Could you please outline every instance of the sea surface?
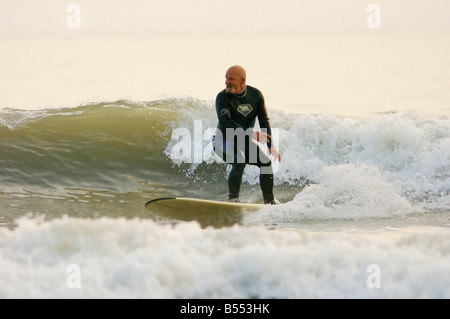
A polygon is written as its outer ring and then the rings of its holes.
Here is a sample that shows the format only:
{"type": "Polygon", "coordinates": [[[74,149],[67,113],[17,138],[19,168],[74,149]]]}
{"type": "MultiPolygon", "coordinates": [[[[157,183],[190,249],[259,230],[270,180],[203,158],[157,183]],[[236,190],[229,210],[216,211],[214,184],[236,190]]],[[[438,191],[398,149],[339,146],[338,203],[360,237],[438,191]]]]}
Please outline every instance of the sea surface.
{"type": "MultiPolygon", "coordinates": [[[[374,37],[302,37],[234,39],[201,38],[53,39],[1,39],[0,144],[0,298],[450,298],[450,131],[449,106],[450,42],[448,37],[384,38],[374,37]],[[217,124],[214,101],[216,95],[224,86],[224,73],[231,64],[242,64],[248,69],[248,84],[259,87],[265,96],[275,140],[283,160],[275,163],[275,197],[282,203],[243,215],[236,223],[208,225],[200,222],[180,222],[159,217],[146,210],[143,204],[157,197],[180,196],[226,200],[228,167],[215,156],[211,148],[211,136],[217,124]],[[222,44],[233,40],[241,46],[242,55],[222,44]],[[258,55],[262,43],[266,53],[258,55]]],[[[258,168],[248,166],[245,171],[240,200],[262,203],[258,168]]]]}

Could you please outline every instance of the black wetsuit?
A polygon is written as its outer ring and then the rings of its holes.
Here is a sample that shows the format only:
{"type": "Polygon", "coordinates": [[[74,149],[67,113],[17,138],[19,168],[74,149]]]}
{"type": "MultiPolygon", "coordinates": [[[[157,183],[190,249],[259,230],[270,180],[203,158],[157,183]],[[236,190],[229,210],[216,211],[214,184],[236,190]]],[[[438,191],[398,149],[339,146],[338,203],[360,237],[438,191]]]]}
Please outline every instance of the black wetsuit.
{"type": "MultiPolygon", "coordinates": [[[[251,137],[252,132],[257,118],[262,131],[271,136],[271,128],[263,95],[259,90],[248,85],[243,92],[239,94],[227,93],[225,89],[217,95],[216,102],[216,109],[219,122],[217,127],[219,131],[215,137],[213,143],[215,152],[226,162],[233,165],[228,179],[229,193],[229,199],[238,198],[244,170],[246,164],[256,165],[261,168],[260,180],[260,184],[265,203],[273,203],[274,199],[273,194],[273,172],[270,158],[251,137]]],[[[268,138],[268,147],[271,148],[272,140],[268,138]]]]}

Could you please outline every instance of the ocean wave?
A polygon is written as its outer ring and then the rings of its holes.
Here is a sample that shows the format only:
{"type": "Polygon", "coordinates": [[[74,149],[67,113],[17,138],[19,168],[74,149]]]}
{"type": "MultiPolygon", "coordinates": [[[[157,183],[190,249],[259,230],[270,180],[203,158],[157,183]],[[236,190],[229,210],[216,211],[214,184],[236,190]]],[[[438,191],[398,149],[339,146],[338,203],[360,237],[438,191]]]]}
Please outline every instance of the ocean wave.
{"type": "Polygon", "coordinates": [[[175,225],[161,225],[148,220],[103,218],[94,220],[63,217],[46,223],[39,219],[21,218],[15,231],[0,228],[0,274],[3,279],[0,285],[0,298],[375,298],[449,298],[449,232],[443,229],[423,229],[392,238],[384,233],[367,235],[349,232],[305,231],[271,231],[260,226],[246,227],[240,226],[218,229],[202,229],[194,222],[175,225]],[[378,281],[373,280],[378,274],[378,281]]]}
{"type": "MultiPolygon", "coordinates": [[[[40,193],[57,189],[76,189],[112,191],[120,193],[135,192],[146,184],[166,185],[180,183],[179,193],[192,180],[202,187],[202,196],[210,198],[216,194],[218,187],[225,187],[227,168],[212,150],[210,138],[216,128],[217,120],[213,103],[190,98],[169,98],[151,102],[121,101],[94,103],[72,108],[29,111],[10,109],[0,109],[0,146],[3,155],[0,159],[0,190],[1,194],[40,193]]],[[[347,118],[326,114],[310,115],[294,114],[273,110],[269,113],[275,134],[274,142],[282,155],[282,163],[273,162],[276,170],[275,181],[277,191],[282,192],[284,186],[297,187],[299,195],[294,194],[289,200],[312,201],[312,191],[316,199],[325,196],[315,207],[339,206],[344,207],[363,205],[362,201],[378,202],[380,198],[373,189],[381,188],[382,193],[394,193],[392,207],[404,207],[405,200],[424,209],[448,209],[450,184],[450,120],[444,116],[432,118],[409,112],[384,114],[368,119],[347,118]],[[301,194],[305,182],[313,184],[301,194]],[[376,172],[377,179],[371,172],[376,172]]],[[[259,182],[259,170],[249,165],[244,172],[244,184],[256,186],[259,182]]]]}

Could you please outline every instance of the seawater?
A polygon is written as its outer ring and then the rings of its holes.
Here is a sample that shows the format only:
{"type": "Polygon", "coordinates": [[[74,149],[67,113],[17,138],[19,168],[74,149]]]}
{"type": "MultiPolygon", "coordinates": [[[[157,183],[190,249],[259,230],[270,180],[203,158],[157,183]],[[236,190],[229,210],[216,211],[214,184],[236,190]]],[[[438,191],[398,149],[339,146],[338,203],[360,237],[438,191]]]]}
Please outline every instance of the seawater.
{"type": "MultiPolygon", "coordinates": [[[[449,49],[448,35],[380,36],[372,32],[357,36],[319,35],[269,37],[145,37],[85,38],[74,35],[62,38],[2,37],[1,42],[0,103],[0,298],[450,298],[449,193],[450,188],[449,49]],[[145,201],[159,197],[186,196],[210,199],[227,199],[227,167],[210,152],[209,132],[217,123],[213,99],[223,87],[225,70],[232,64],[242,64],[247,70],[249,84],[259,88],[265,96],[272,126],[278,132],[276,143],[283,161],[276,164],[275,194],[281,203],[244,216],[233,225],[177,222],[155,216],[144,208],[145,201]],[[191,134],[186,138],[172,134],[179,129],[191,134]]],[[[241,196],[245,202],[262,202],[257,169],[249,166],[245,170],[241,196]]]]}
{"type": "MultiPolygon", "coordinates": [[[[305,115],[271,110],[272,127],[279,129],[278,147],[283,157],[277,168],[274,191],[282,204],[244,215],[235,225],[206,225],[173,221],[154,216],[143,207],[147,200],[167,196],[187,196],[211,199],[226,199],[228,167],[210,153],[204,152],[201,164],[174,148],[189,141],[173,137],[172,133],[177,127],[193,131],[195,122],[200,120],[205,131],[216,126],[215,103],[191,98],[169,98],[147,102],[117,101],[88,104],[73,108],[36,110],[4,109],[0,112],[0,144],[2,151],[0,170],[1,250],[1,297],[76,298],[82,297],[169,298],[404,298],[445,298],[449,296],[449,178],[450,122],[447,116],[430,117],[411,112],[387,113],[368,119],[342,117],[329,114],[305,115]],[[81,275],[80,288],[69,288],[70,265],[77,265],[81,275]],[[379,269],[380,287],[370,287],[373,264],[379,269]]],[[[257,169],[249,166],[245,171],[242,189],[242,201],[261,202],[257,169]]],[[[202,138],[202,151],[212,141],[202,138]]]]}

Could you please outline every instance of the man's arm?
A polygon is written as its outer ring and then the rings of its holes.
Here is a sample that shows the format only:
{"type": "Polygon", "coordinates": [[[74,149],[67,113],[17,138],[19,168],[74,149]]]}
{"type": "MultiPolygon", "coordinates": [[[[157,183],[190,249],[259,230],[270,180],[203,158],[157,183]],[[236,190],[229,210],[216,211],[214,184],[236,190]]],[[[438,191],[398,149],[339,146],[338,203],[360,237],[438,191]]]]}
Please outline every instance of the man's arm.
{"type": "Polygon", "coordinates": [[[267,145],[270,149],[272,145],[271,136],[272,135],[270,121],[268,115],[268,114],[263,95],[260,92],[260,101],[258,107],[258,120],[260,127],[260,128],[265,129],[266,137],[267,141],[267,145]]]}
{"type": "Polygon", "coordinates": [[[267,141],[267,145],[269,149],[269,152],[277,159],[281,162],[281,156],[276,148],[272,146],[272,139],[271,135],[272,135],[270,122],[267,110],[264,98],[261,92],[260,104],[258,110],[258,119],[260,127],[265,129],[266,130],[265,134],[264,132],[259,132],[259,134],[257,134],[257,140],[260,141],[267,141]]]}

